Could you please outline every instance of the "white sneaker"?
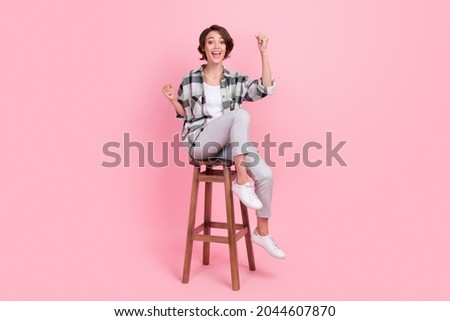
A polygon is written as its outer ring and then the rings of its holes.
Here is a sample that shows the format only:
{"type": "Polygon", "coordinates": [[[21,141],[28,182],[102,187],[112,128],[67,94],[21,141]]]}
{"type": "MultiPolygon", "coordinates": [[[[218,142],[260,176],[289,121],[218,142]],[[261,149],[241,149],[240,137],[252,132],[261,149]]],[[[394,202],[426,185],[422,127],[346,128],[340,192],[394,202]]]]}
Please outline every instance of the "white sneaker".
{"type": "Polygon", "coordinates": [[[279,259],[283,259],[287,256],[286,255],[283,250],[280,249],[273,239],[270,234],[269,234],[265,236],[260,236],[255,229],[251,237],[252,242],[262,247],[272,256],[279,259]]]}
{"type": "Polygon", "coordinates": [[[232,190],[239,198],[242,202],[243,204],[252,209],[256,210],[260,210],[263,206],[261,202],[255,193],[252,187],[253,183],[249,182],[243,185],[238,185],[235,179],[232,183],[232,190]]]}

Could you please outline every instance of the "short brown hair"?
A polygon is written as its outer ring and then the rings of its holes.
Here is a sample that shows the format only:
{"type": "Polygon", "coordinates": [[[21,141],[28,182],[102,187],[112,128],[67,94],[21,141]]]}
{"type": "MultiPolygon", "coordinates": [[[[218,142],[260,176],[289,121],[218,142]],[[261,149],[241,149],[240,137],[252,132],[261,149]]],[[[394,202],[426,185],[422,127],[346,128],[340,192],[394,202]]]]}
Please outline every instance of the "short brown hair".
{"type": "Polygon", "coordinates": [[[198,50],[202,56],[199,60],[207,60],[206,55],[204,50],[206,38],[209,32],[213,31],[217,31],[221,36],[224,39],[226,47],[226,50],[224,58],[228,58],[233,48],[234,44],[234,42],[227,30],[225,28],[218,25],[212,25],[201,32],[199,39],[199,43],[198,50]]]}

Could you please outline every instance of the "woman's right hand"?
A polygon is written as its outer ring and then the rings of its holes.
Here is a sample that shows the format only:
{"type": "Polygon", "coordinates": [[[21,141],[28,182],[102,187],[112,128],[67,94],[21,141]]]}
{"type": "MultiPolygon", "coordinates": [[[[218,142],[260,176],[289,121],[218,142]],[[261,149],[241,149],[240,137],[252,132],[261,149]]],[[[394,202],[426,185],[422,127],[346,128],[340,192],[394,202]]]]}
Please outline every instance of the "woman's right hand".
{"type": "Polygon", "coordinates": [[[163,86],[162,91],[165,96],[169,101],[173,101],[177,99],[176,98],[173,91],[172,86],[172,84],[167,84],[163,86]]]}
{"type": "Polygon", "coordinates": [[[167,84],[163,86],[162,91],[163,93],[170,102],[175,108],[178,114],[184,117],[185,117],[186,114],[183,106],[181,105],[173,91],[172,84],[167,84]]]}

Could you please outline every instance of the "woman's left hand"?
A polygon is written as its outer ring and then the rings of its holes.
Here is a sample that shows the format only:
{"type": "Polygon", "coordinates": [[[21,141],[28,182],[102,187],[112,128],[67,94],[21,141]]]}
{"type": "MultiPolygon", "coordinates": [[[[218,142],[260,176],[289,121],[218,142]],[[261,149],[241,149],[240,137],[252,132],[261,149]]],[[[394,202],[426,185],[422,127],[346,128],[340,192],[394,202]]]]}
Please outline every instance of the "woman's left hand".
{"type": "Polygon", "coordinates": [[[258,44],[258,47],[261,53],[265,53],[267,50],[268,37],[264,34],[262,33],[260,33],[255,36],[257,40],[258,44]]]}

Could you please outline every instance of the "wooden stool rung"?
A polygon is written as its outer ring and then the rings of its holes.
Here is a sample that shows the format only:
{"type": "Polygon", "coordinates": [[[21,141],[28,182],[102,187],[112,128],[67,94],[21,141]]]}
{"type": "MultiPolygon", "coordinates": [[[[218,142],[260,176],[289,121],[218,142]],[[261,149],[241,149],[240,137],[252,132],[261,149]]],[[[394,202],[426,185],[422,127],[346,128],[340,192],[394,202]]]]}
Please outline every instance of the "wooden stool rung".
{"type": "MultiPolygon", "coordinates": [[[[193,234],[198,234],[202,232],[203,232],[206,227],[207,223],[208,224],[210,228],[226,229],[228,228],[227,223],[219,222],[214,222],[212,221],[208,223],[204,222],[193,229],[193,234]]],[[[237,230],[241,230],[244,229],[244,225],[239,223],[235,223],[235,227],[237,230]]]]}
{"type": "MultiPolygon", "coordinates": [[[[219,222],[210,222],[209,225],[212,228],[226,229],[228,228],[227,223],[219,222]]],[[[239,230],[244,228],[243,224],[236,223],[235,226],[236,229],[240,229],[239,230]]]]}
{"type": "Polygon", "coordinates": [[[198,179],[201,182],[219,182],[223,183],[224,181],[224,177],[219,175],[212,175],[206,174],[202,172],[202,173],[199,174],[198,179]]]}
{"type": "Polygon", "coordinates": [[[203,223],[201,224],[195,228],[194,229],[192,233],[194,235],[198,234],[204,231],[205,227],[205,223],[203,223]]]}
{"type": "Polygon", "coordinates": [[[210,242],[215,243],[219,243],[228,244],[229,242],[229,238],[225,236],[208,235],[198,234],[192,237],[194,241],[210,242]]]}
{"type": "Polygon", "coordinates": [[[236,235],[236,241],[237,241],[247,234],[248,232],[249,234],[249,231],[247,227],[244,228],[240,230],[239,231],[236,235]]]}
{"type": "MultiPolygon", "coordinates": [[[[204,232],[206,224],[202,223],[196,227],[193,231],[192,240],[197,241],[209,242],[220,243],[228,243],[229,239],[228,237],[212,235],[205,235],[200,233],[204,232]]],[[[236,241],[237,241],[244,236],[249,232],[248,228],[243,226],[242,224],[235,224],[238,231],[236,234],[236,241]]],[[[226,229],[228,228],[226,223],[218,222],[210,222],[209,226],[212,228],[226,229]]]]}

